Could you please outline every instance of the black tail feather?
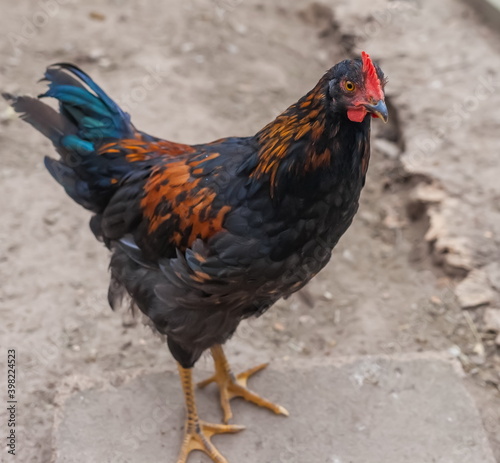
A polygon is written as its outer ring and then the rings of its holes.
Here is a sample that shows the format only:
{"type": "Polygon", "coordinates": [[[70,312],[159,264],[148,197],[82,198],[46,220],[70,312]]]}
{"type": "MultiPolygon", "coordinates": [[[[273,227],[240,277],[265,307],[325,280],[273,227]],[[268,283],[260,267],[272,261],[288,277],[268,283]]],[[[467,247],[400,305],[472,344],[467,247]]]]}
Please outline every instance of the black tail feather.
{"type": "Polygon", "coordinates": [[[13,108],[19,114],[22,119],[30,124],[53,142],[56,146],[59,145],[59,140],[65,135],[77,133],[77,127],[66,118],[49,106],[38,99],[26,96],[18,96],[7,93],[2,93],[2,95],[13,108]]]}
{"type": "Polygon", "coordinates": [[[114,193],[119,180],[131,170],[131,164],[125,159],[118,156],[102,156],[98,150],[103,144],[125,138],[134,138],[137,133],[128,116],[84,71],[73,65],[65,63],[60,63],[48,67],[42,80],[48,82],[48,90],[38,98],[52,97],[59,101],[59,112],[39,99],[27,96],[18,96],[7,93],[1,94],[20,116],[25,121],[51,140],[61,158],[57,160],[45,157],[45,166],[58,183],[62,185],[69,196],[79,204],[99,214],[106,206],[110,198],[114,193]]]}

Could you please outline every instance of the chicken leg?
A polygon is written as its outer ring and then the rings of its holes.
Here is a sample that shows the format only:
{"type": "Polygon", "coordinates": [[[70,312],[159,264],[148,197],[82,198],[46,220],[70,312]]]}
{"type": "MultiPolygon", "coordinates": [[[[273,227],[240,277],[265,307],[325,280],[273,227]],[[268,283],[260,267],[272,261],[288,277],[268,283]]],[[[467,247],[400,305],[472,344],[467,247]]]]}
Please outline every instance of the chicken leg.
{"type": "Polygon", "coordinates": [[[205,453],[211,458],[214,463],[227,463],[227,461],[219,452],[210,440],[213,435],[224,433],[235,433],[244,429],[245,426],[216,424],[207,423],[199,419],[195,400],[191,369],[186,369],[179,365],[178,367],[186,403],[187,414],[183,440],[177,463],[186,463],[190,452],[194,450],[199,450],[205,453]]]}
{"type": "Polygon", "coordinates": [[[198,383],[198,387],[203,388],[213,382],[217,383],[220,391],[220,400],[224,415],[224,423],[226,423],[233,417],[230,405],[230,400],[236,397],[240,397],[259,406],[267,408],[278,414],[289,416],[288,411],[283,407],[273,403],[261,397],[247,388],[247,381],[249,377],[268,366],[268,364],[262,364],[250,369],[235,376],[231,369],[221,345],[214,345],[211,350],[215,366],[215,374],[206,380],[198,383]]]}

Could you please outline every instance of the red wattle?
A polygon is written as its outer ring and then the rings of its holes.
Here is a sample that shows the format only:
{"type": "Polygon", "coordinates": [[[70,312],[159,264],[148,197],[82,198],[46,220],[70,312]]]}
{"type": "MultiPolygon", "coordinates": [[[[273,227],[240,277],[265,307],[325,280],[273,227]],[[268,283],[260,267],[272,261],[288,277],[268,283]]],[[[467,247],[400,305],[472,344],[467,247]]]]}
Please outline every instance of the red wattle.
{"type": "Polygon", "coordinates": [[[366,116],[367,112],[366,108],[362,107],[359,107],[355,108],[351,108],[347,110],[347,115],[349,119],[350,120],[354,122],[362,122],[366,116]]]}

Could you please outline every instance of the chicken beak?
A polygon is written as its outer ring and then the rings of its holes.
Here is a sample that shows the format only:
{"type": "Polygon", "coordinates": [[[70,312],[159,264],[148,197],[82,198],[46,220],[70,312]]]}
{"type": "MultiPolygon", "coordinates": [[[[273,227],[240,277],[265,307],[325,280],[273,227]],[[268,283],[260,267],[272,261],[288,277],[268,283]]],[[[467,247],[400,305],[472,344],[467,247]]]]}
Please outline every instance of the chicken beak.
{"type": "Polygon", "coordinates": [[[371,113],[375,116],[381,119],[386,123],[387,123],[388,119],[388,110],[384,100],[380,100],[375,104],[365,104],[364,106],[367,110],[367,111],[371,113]]]}

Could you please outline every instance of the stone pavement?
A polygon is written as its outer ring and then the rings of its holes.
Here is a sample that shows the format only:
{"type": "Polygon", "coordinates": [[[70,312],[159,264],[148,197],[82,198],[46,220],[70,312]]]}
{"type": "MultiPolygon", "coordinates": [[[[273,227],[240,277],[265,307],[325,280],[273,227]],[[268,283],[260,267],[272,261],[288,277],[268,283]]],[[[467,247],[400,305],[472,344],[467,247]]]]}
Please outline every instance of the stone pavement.
{"type": "MultiPolygon", "coordinates": [[[[218,436],[213,441],[230,463],[495,463],[476,408],[462,382],[459,368],[446,358],[431,354],[416,354],[405,356],[360,357],[299,365],[285,371],[274,365],[250,380],[250,387],[272,400],[276,400],[290,411],[290,418],[278,416],[237,399],[233,401],[234,423],[247,425],[247,429],[239,434],[218,436]]],[[[85,378],[73,378],[71,390],[77,383],[82,390],[61,393],[54,432],[54,462],[62,463],[175,463],[182,435],[183,415],[183,401],[177,374],[172,371],[161,373],[149,372],[131,375],[118,375],[97,385],[85,384],[85,378]]],[[[206,421],[221,422],[215,386],[197,392],[200,414],[206,421]]],[[[210,462],[202,453],[191,453],[189,463],[210,462]]]]}

